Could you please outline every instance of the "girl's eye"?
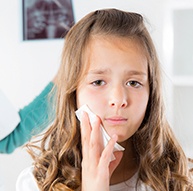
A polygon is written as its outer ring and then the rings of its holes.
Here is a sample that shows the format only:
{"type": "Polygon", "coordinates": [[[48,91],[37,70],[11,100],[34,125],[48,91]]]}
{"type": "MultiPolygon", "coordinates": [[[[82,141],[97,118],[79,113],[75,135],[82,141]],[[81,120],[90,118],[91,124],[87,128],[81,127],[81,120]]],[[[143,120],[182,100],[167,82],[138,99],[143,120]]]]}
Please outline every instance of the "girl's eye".
{"type": "Polygon", "coordinates": [[[132,86],[130,87],[138,88],[142,86],[139,82],[135,81],[130,81],[126,83],[128,84],[126,85],[132,86]]]}
{"type": "Polygon", "coordinates": [[[91,83],[95,86],[101,86],[105,84],[106,83],[102,80],[97,80],[91,83]]]}

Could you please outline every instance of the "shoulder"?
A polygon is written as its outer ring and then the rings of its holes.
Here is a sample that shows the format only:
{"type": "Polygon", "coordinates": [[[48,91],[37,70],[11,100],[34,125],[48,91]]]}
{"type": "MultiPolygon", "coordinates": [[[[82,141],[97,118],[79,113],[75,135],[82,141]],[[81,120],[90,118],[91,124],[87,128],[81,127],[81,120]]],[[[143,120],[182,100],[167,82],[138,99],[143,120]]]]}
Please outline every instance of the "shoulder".
{"type": "Polygon", "coordinates": [[[146,185],[142,182],[141,181],[138,187],[139,190],[142,191],[154,191],[151,187],[146,185]]]}
{"type": "Polygon", "coordinates": [[[33,166],[32,166],[30,167],[29,167],[23,170],[19,175],[17,179],[16,186],[16,191],[39,191],[39,188],[38,187],[32,171],[33,171],[33,166]]]}

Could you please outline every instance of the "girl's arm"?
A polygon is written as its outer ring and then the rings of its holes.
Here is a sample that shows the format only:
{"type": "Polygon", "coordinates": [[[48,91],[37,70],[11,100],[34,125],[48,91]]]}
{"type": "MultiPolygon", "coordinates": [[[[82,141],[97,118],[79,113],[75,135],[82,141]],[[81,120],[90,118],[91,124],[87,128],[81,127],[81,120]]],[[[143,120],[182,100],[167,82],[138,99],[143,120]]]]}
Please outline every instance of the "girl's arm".
{"type": "Polygon", "coordinates": [[[35,98],[31,103],[19,111],[20,121],[20,122],[12,132],[0,141],[0,153],[9,153],[13,152],[16,148],[22,145],[29,140],[32,136],[37,134],[41,132],[43,130],[52,122],[55,115],[55,111],[53,111],[52,104],[49,103],[53,103],[54,93],[49,96],[50,91],[53,87],[53,82],[50,82],[40,94],[40,95],[35,98]]]}

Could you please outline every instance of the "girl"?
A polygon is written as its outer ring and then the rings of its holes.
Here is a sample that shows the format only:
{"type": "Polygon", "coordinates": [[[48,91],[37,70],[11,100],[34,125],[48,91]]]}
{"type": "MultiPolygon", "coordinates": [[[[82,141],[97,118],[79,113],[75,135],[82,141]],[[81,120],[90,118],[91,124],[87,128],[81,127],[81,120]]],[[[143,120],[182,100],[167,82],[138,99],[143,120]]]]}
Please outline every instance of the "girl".
{"type": "Polygon", "coordinates": [[[95,11],[87,15],[72,28],[67,35],[63,52],[62,61],[57,80],[57,104],[56,117],[53,123],[42,139],[40,147],[31,145],[30,152],[34,160],[34,166],[22,172],[18,179],[17,186],[18,191],[28,190],[55,191],[65,190],[98,191],[142,191],[146,190],[167,191],[182,191],[193,190],[193,181],[188,166],[188,161],[182,149],[176,139],[165,117],[161,89],[160,66],[153,43],[144,23],[143,17],[136,13],[131,13],[113,9],[95,11]],[[97,116],[94,122],[90,124],[87,112],[83,113],[80,124],[74,112],[85,103],[97,116]],[[100,123],[111,138],[107,145],[104,149],[101,142],[100,123]],[[126,149],[122,151],[114,152],[115,160],[110,160],[114,145],[117,142],[126,149]],[[33,148],[40,149],[36,153],[33,148]]]}

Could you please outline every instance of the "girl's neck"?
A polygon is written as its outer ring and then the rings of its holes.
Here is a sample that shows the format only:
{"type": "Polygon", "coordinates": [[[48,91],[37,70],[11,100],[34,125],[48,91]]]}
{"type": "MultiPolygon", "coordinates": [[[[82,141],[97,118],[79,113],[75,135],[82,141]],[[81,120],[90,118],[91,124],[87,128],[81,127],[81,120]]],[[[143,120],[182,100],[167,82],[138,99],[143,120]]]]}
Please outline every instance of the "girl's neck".
{"type": "Polygon", "coordinates": [[[123,154],[121,161],[113,173],[110,180],[110,185],[117,184],[121,182],[125,181],[129,179],[137,172],[138,168],[138,161],[136,155],[134,151],[132,140],[131,138],[125,142],[124,145],[122,144],[125,148],[125,150],[123,154]]]}

